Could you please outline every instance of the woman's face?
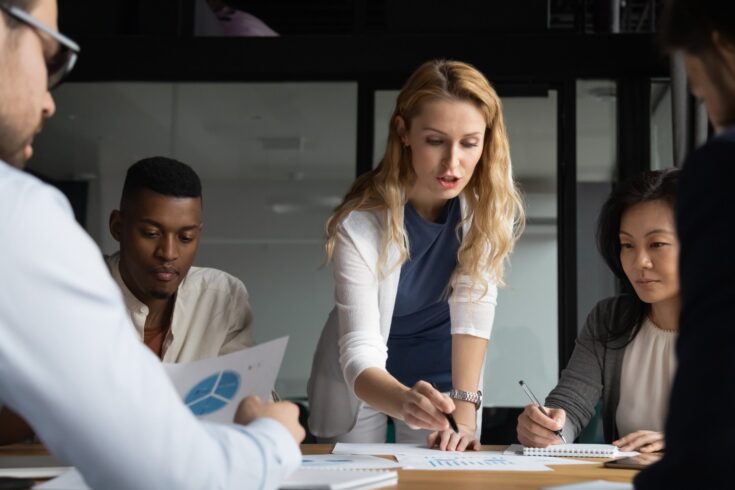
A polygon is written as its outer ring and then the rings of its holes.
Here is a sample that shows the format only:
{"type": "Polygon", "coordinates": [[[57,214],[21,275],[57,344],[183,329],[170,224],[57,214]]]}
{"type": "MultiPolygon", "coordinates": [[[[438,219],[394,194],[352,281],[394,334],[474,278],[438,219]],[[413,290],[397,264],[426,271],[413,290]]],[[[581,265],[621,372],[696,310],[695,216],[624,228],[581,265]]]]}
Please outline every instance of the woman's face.
{"type": "Polygon", "coordinates": [[[633,286],[638,296],[643,302],[652,304],[671,299],[679,295],[678,259],[679,253],[679,245],[675,231],[673,212],[671,206],[662,200],[656,200],[635,205],[627,209],[622,215],[619,236],[621,248],[620,257],[625,274],[633,286]]]}
{"type": "Polygon", "coordinates": [[[408,194],[409,200],[415,205],[423,207],[435,207],[460,194],[470,180],[482,154],[486,127],[485,119],[481,113],[473,104],[464,101],[448,99],[439,99],[424,104],[420,113],[411,120],[410,128],[402,135],[402,143],[409,146],[412,166],[416,175],[416,179],[408,194]]]}

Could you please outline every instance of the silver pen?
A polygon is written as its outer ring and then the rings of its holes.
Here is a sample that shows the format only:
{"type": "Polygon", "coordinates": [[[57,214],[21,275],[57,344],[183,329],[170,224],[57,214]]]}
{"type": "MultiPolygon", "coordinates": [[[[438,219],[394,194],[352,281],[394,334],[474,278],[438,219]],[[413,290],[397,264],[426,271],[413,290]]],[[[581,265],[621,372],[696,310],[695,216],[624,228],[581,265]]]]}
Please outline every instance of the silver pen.
{"type": "MultiPolygon", "coordinates": [[[[519,384],[522,388],[531,401],[537,405],[539,409],[546,417],[551,418],[542,405],[531,391],[527,384],[523,380],[519,380],[519,384]]],[[[567,442],[562,433],[561,429],[554,432],[561,440],[565,445],[567,442]]]]}

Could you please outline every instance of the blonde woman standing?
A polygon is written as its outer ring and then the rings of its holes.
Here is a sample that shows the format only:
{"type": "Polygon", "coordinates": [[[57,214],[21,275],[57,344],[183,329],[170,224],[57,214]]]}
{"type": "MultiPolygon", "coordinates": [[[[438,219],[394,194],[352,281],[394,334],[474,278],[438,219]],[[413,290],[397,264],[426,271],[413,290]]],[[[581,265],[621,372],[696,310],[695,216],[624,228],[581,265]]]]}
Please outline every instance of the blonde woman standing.
{"type": "Polygon", "coordinates": [[[425,63],[413,73],[400,93],[391,119],[385,155],[376,169],[358,178],[327,224],[327,258],[333,261],[336,305],[326,323],[315,354],[309,383],[310,429],[322,442],[385,442],[387,417],[394,419],[397,442],[423,442],[444,450],[479,449],[482,370],[505,260],[512,249],[524,219],[521,201],[512,178],[508,141],[499,98],[484,76],[472,66],[461,62],[438,60],[425,63]],[[444,413],[453,413],[459,428],[457,433],[450,428],[444,413]]]}

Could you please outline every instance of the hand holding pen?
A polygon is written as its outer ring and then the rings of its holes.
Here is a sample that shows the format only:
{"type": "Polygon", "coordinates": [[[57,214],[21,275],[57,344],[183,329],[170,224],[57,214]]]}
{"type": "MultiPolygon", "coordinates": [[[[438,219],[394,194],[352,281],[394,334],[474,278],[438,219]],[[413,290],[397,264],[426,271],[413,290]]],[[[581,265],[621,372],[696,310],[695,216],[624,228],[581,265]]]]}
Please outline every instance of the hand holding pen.
{"type": "MultiPolygon", "coordinates": [[[[476,435],[475,426],[471,427],[456,422],[453,412],[442,411],[449,425],[449,429],[433,432],[427,436],[427,447],[436,448],[442,451],[455,451],[478,450],[481,448],[479,439],[476,435]]],[[[433,387],[438,393],[439,391],[436,385],[432,384],[433,387]]],[[[445,393],[441,396],[447,396],[445,393]]]]}
{"type": "Polygon", "coordinates": [[[517,432],[519,441],[525,446],[532,447],[545,447],[553,444],[557,444],[559,439],[563,443],[567,442],[562,433],[562,429],[566,416],[565,410],[559,409],[546,409],[539,401],[523,381],[518,381],[521,386],[533,405],[527,407],[519,417],[518,420],[517,432]]]}

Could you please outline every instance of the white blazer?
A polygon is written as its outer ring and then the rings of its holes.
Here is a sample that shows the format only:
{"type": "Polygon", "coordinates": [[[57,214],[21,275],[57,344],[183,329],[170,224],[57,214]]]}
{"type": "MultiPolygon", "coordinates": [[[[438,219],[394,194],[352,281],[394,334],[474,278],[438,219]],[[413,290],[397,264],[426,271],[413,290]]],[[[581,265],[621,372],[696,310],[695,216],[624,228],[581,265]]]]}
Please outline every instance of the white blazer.
{"type": "MultiPolygon", "coordinates": [[[[373,367],[385,370],[388,340],[399,281],[401,268],[396,266],[399,256],[398,247],[393,243],[389,248],[382,278],[378,271],[378,262],[382,245],[382,237],[388,218],[388,211],[353,211],[344,219],[339,228],[333,255],[336,305],[328,317],[317,346],[307,389],[310,409],[309,428],[318,437],[332,437],[349,432],[356,424],[358,411],[363,403],[354,393],[354,381],[365,369],[373,367]]],[[[467,275],[461,275],[455,283],[449,298],[451,334],[465,334],[489,339],[493,322],[497,296],[497,287],[486,272],[487,292],[479,284],[472,288],[472,279],[467,275]]],[[[460,195],[462,217],[466,217],[467,207],[464,197],[460,195]]],[[[469,232],[469,221],[464,223],[463,236],[469,232]]]]}

